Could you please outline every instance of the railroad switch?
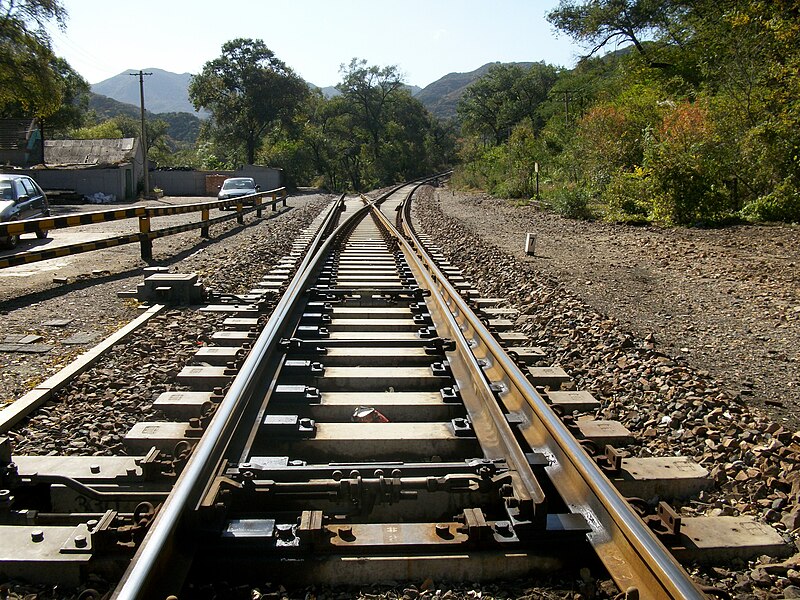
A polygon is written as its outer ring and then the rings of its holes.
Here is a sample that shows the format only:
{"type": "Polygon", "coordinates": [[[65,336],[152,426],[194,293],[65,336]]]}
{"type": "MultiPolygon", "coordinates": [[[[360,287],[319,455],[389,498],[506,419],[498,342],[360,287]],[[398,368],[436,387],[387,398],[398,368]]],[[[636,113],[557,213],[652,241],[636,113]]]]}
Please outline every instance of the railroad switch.
{"type": "Polygon", "coordinates": [[[339,301],[336,295],[331,293],[331,291],[327,289],[322,289],[314,287],[315,288],[309,288],[307,292],[311,298],[312,302],[317,301],[321,301],[328,304],[339,301]]]}
{"type": "Polygon", "coordinates": [[[413,315],[413,321],[415,325],[432,325],[432,319],[430,313],[421,313],[413,315]]]}
{"type": "Polygon", "coordinates": [[[143,302],[157,302],[161,304],[180,305],[189,305],[202,303],[206,295],[206,291],[199,280],[197,273],[182,274],[162,273],[156,273],[145,277],[143,283],[138,284],[136,290],[118,292],[118,297],[134,297],[143,302]]]}
{"type": "Polygon", "coordinates": [[[12,459],[12,452],[11,443],[9,438],[5,436],[0,436],[0,467],[4,467],[10,463],[12,459]]]}
{"type": "Polygon", "coordinates": [[[667,503],[662,501],[658,504],[656,514],[643,517],[644,521],[653,532],[665,543],[674,542],[680,534],[682,521],[680,515],[667,503]]]}
{"type": "Polygon", "coordinates": [[[299,325],[296,331],[298,335],[307,338],[316,339],[329,337],[329,332],[327,328],[313,325],[299,325]]]}
{"type": "Polygon", "coordinates": [[[418,336],[422,339],[430,339],[438,337],[436,329],[432,327],[423,327],[418,330],[418,336]]]}
{"type": "Polygon", "coordinates": [[[485,539],[491,529],[485,518],[483,511],[479,508],[466,508],[463,513],[464,524],[468,535],[471,542],[478,543],[485,539]]]}
{"type": "Polygon", "coordinates": [[[445,360],[440,362],[435,362],[430,365],[431,372],[434,376],[439,377],[451,377],[452,373],[449,362],[445,360]]]}
{"type": "Polygon", "coordinates": [[[294,337],[289,339],[285,338],[280,339],[279,345],[283,351],[288,354],[307,354],[322,355],[327,354],[327,350],[325,347],[317,345],[313,342],[294,337]]]}
{"type": "Polygon", "coordinates": [[[471,421],[467,418],[463,418],[459,417],[451,420],[451,424],[453,428],[454,432],[457,437],[474,437],[475,435],[471,421]]]}
{"type": "Polygon", "coordinates": [[[627,453],[618,450],[611,445],[605,445],[605,454],[601,455],[594,455],[593,458],[600,468],[610,477],[619,475],[621,471],[623,458],[627,453]]]}
{"type": "Polygon", "coordinates": [[[310,302],[306,304],[306,309],[310,311],[323,313],[328,314],[333,313],[333,308],[331,302],[310,302]]]}
{"type": "Polygon", "coordinates": [[[443,353],[455,350],[455,342],[449,338],[436,337],[427,341],[426,345],[424,347],[426,353],[431,354],[443,354],[443,353]]]}
{"type": "Polygon", "coordinates": [[[490,391],[498,398],[501,394],[507,393],[508,389],[506,385],[500,382],[492,382],[489,386],[490,391]]]}
{"type": "Polygon", "coordinates": [[[332,320],[330,314],[318,312],[307,312],[302,314],[301,323],[306,325],[317,324],[324,324],[329,325],[332,320]]]}
{"type": "Polygon", "coordinates": [[[511,427],[516,427],[529,424],[523,413],[520,411],[516,411],[514,412],[506,413],[505,416],[506,420],[511,427]]]}
{"type": "Polygon", "coordinates": [[[174,480],[182,469],[186,461],[185,457],[169,457],[156,448],[151,448],[149,452],[141,459],[135,462],[141,468],[144,481],[151,482],[167,480],[174,480]]]}

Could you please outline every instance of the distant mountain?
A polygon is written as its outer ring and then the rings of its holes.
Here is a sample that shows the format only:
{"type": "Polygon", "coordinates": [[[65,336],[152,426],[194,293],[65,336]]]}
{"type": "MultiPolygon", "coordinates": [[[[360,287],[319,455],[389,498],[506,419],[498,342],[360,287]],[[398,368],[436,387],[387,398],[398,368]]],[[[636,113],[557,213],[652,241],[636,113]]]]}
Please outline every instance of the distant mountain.
{"type": "MultiPolygon", "coordinates": [[[[341,95],[341,92],[334,86],[328,86],[319,88],[325,98],[328,99],[341,95]]],[[[313,86],[316,87],[318,86],[313,86]]]]}
{"type": "MultiPolygon", "coordinates": [[[[188,98],[188,88],[192,75],[188,73],[178,74],[154,68],[145,70],[154,74],[145,78],[145,105],[148,112],[156,114],[163,118],[164,113],[186,113],[205,118],[207,113],[195,111],[188,98]]],[[[455,117],[457,103],[468,86],[483,75],[492,67],[501,63],[496,62],[486,64],[473,71],[465,73],[451,73],[430,84],[423,89],[412,85],[405,85],[410,93],[419,100],[437,118],[446,119],[455,117]]],[[[139,71],[129,70],[91,86],[93,92],[101,96],[92,98],[92,108],[101,115],[107,109],[116,114],[122,113],[138,117],[139,97],[139,85],[138,78],[130,75],[139,71]],[[114,100],[127,104],[129,108],[118,107],[111,104],[114,100]]],[[[310,83],[308,87],[320,89],[326,99],[337,96],[341,93],[333,86],[320,87],[310,83]]],[[[194,130],[194,123],[187,121],[181,126],[188,132],[194,130]]],[[[514,64],[527,68],[535,64],[531,62],[503,63],[514,64]]]]}
{"type": "MultiPolygon", "coordinates": [[[[188,97],[188,88],[192,75],[188,73],[178,74],[155,68],[144,69],[153,75],[144,77],[145,108],[152,113],[181,112],[196,113],[188,97]]],[[[140,105],[140,92],[138,76],[131,76],[139,73],[134,70],[129,70],[90,86],[92,92],[126,103],[136,106],[140,105]]]]}
{"type": "MultiPolygon", "coordinates": [[[[169,137],[178,142],[183,142],[193,145],[197,139],[202,121],[195,113],[177,112],[154,113],[146,110],[146,119],[160,119],[166,121],[169,126],[167,133],[169,137]]],[[[119,115],[124,115],[136,119],[140,119],[140,108],[131,104],[118,101],[111,98],[94,93],[90,93],[89,108],[95,112],[103,121],[119,115]]]]}
{"type": "Polygon", "coordinates": [[[501,64],[514,64],[526,68],[531,67],[534,63],[530,62],[510,63],[488,63],[473,71],[465,73],[451,73],[430,84],[414,95],[434,116],[442,119],[455,118],[457,104],[467,87],[486,73],[491,67],[501,64]]]}

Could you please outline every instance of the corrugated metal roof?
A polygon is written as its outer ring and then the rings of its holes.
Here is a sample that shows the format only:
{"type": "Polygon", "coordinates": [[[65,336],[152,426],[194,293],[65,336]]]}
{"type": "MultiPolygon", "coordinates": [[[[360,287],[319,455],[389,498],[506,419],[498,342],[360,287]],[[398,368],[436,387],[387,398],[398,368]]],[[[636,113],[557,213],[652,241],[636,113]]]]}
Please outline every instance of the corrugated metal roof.
{"type": "Polygon", "coordinates": [[[45,140],[45,163],[50,166],[59,165],[85,165],[89,166],[102,165],[113,165],[132,162],[135,156],[136,138],[122,138],[120,139],[69,140],[45,140]]]}

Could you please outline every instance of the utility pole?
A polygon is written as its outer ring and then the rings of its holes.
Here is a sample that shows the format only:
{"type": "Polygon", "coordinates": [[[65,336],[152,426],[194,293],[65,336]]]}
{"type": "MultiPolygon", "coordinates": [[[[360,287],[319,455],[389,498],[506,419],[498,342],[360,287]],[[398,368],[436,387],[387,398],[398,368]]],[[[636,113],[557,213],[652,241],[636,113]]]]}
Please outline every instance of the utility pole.
{"type": "Polygon", "coordinates": [[[143,152],[144,174],[144,198],[148,197],[150,193],[149,177],[148,152],[146,134],[145,105],[144,100],[144,94],[143,77],[146,75],[152,75],[152,72],[144,72],[140,69],[138,73],[130,73],[131,76],[138,76],[140,88],[141,125],[141,141],[143,152]]]}
{"type": "Polygon", "coordinates": [[[571,98],[571,94],[579,94],[581,90],[559,90],[554,93],[563,94],[563,98],[565,111],[565,122],[569,124],[569,106],[570,100],[575,98],[571,98]]]}

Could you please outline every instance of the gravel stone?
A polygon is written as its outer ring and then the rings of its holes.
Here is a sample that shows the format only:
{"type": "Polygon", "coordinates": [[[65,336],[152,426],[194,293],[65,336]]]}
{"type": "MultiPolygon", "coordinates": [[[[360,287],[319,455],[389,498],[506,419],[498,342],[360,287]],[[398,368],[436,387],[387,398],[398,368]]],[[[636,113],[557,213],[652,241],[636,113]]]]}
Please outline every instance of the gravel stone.
{"type": "MultiPolygon", "coordinates": [[[[484,296],[505,298],[507,307],[517,309],[528,318],[517,327],[548,354],[539,366],[561,366],[572,378],[576,389],[589,391],[602,403],[594,418],[620,421],[638,440],[623,449],[633,456],[687,456],[708,467],[717,486],[696,499],[674,505],[682,515],[747,515],[770,523],[795,542],[800,521],[800,448],[796,407],[800,400],[797,366],[800,345],[798,268],[800,227],[737,228],[719,231],[669,230],[576,222],[489,197],[429,188],[421,189],[412,214],[416,225],[435,240],[444,254],[484,296]],[[524,255],[525,231],[538,231],[537,258],[524,255]],[[747,269],[736,259],[742,251],[748,253],[747,269]],[[778,409],[754,398],[780,400],[778,409]],[[652,266],[665,256],[669,269],[652,266]],[[753,396],[741,396],[739,389],[753,390],[753,396]],[[720,297],[733,294],[735,302],[720,297]]],[[[732,591],[736,597],[748,597],[753,589],[766,589],[769,597],[781,597],[780,583],[752,565],[721,565],[738,570],[732,578],[708,569],[695,571],[696,578],[732,591]]]]}

